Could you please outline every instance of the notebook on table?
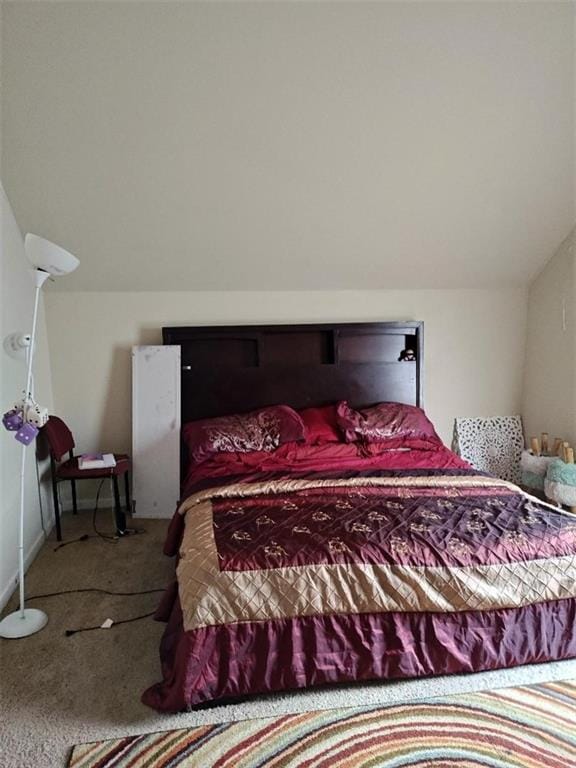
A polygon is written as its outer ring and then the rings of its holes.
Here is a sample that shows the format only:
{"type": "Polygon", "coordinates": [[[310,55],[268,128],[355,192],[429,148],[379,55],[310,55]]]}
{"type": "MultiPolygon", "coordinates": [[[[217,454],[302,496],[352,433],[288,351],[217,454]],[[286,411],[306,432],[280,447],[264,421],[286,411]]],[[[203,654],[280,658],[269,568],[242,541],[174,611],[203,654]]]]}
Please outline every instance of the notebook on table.
{"type": "Polygon", "coordinates": [[[87,454],[89,453],[80,455],[78,463],[79,469],[97,469],[112,468],[116,466],[116,461],[112,453],[101,454],[103,453],[87,454]]]}

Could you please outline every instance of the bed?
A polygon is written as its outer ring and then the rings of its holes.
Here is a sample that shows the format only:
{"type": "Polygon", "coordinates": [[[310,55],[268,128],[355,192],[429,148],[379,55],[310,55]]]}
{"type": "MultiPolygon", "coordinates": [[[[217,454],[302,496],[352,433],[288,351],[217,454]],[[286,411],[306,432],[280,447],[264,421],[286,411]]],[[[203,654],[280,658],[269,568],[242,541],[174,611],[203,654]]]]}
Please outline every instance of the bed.
{"type": "MultiPolygon", "coordinates": [[[[475,471],[436,439],[395,437],[393,441],[291,440],[271,449],[249,452],[224,451],[193,462],[183,449],[181,503],[172,520],[164,552],[177,558],[176,580],[167,590],[156,617],[168,623],[161,644],[162,681],[145,691],[142,701],[158,710],[172,712],[249,695],[337,683],[470,672],[576,657],[576,518],[528,496],[512,484],[475,471]]],[[[398,403],[402,414],[423,407],[423,325],[419,323],[364,324],[163,329],[165,343],[182,345],[182,421],[187,424],[282,403],[299,411],[345,401],[344,414],[369,413],[362,409],[374,403],[398,403]]]]}

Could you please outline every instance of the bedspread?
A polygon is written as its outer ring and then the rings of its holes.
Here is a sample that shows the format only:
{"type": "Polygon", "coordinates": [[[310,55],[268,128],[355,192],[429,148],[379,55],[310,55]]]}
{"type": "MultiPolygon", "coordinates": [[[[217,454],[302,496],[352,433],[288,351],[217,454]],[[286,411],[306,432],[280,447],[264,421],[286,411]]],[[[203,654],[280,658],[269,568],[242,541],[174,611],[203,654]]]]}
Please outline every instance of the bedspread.
{"type": "Polygon", "coordinates": [[[294,475],[271,473],[200,490],[185,500],[178,513],[185,522],[177,565],[178,595],[162,649],[165,682],[148,690],[143,699],[156,708],[174,710],[216,698],[330,682],[486,669],[576,655],[576,518],[530,498],[513,485],[466,469],[444,469],[311,472],[294,475]]]}

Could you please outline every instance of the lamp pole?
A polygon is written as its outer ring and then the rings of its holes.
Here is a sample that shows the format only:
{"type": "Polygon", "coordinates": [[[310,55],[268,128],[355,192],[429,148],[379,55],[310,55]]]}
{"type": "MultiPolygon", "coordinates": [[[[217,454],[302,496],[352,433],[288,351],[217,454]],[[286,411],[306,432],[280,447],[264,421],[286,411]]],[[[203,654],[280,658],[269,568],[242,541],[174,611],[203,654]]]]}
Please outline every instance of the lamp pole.
{"type": "MultiPolygon", "coordinates": [[[[22,444],[21,449],[20,484],[19,542],[18,560],[19,582],[19,611],[11,613],[0,622],[0,637],[9,638],[21,638],[35,633],[43,628],[49,619],[41,609],[25,609],[24,537],[25,483],[26,453],[27,445],[22,444]]],[[[26,385],[24,392],[24,406],[30,404],[33,363],[40,291],[44,283],[49,276],[48,272],[38,269],[35,272],[35,294],[31,337],[28,358],[26,385]]]]}
{"type": "MultiPolygon", "coordinates": [[[[35,269],[35,292],[32,328],[27,366],[26,386],[22,405],[24,421],[26,421],[27,406],[34,405],[31,391],[33,362],[35,347],[38,309],[40,292],[45,282],[51,275],[62,276],[74,271],[79,266],[79,260],[72,254],[53,243],[29,232],[24,239],[24,246],[28,260],[35,269]]],[[[18,638],[25,637],[39,631],[47,624],[48,617],[42,610],[25,608],[24,532],[26,446],[37,435],[37,430],[24,436],[27,421],[20,431],[18,438],[22,443],[21,455],[20,486],[19,548],[18,555],[19,590],[20,608],[7,616],[0,622],[0,637],[9,638],[18,638]]],[[[11,339],[11,345],[22,346],[22,336],[16,339],[11,339]]]]}

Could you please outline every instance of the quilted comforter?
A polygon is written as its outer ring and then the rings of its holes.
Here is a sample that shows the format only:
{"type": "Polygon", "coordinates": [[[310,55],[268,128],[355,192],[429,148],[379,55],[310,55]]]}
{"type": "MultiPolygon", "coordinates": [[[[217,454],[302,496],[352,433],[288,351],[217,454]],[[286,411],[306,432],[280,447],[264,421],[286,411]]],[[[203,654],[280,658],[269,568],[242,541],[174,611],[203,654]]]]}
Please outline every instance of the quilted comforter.
{"type": "Polygon", "coordinates": [[[450,468],[252,474],[246,478],[217,481],[187,497],[174,519],[171,536],[178,544],[177,586],[167,596],[159,616],[169,621],[161,649],[164,680],[144,693],[143,701],[159,710],[177,711],[211,700],[337,682],[475,671],[576,656],[576,517],[537,501],[513,485],[464,468],[450,468]]]}

